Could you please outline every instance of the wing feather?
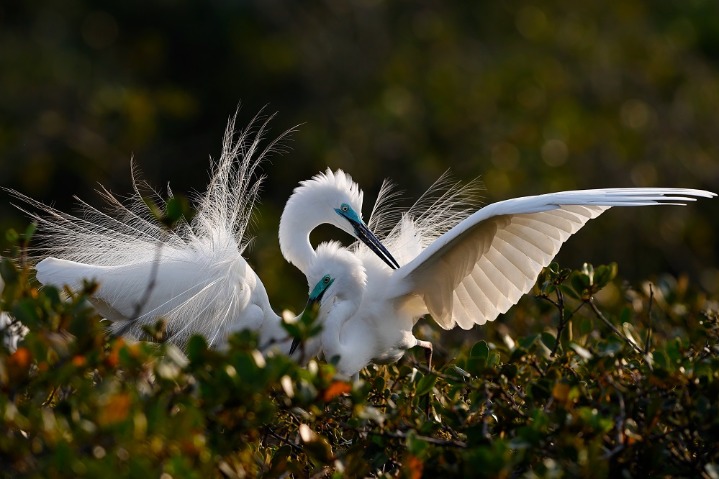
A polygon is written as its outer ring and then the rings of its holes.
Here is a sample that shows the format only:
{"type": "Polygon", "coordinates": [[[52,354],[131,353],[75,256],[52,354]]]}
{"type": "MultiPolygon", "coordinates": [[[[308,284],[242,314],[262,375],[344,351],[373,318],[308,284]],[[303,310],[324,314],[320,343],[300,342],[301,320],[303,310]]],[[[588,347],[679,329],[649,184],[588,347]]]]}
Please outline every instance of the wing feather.
{"type": "Polygon", "coordinates": [[[565,241],[588,222],[613,206],[639,206],[669,204],[682,204],[700,197],[714,197],[714,193],[700,190],[655,188],[613,189],[572,191],[514,199],[490,205],[474,213],[428,246],[414,259],[393,273],[396,297],[405,300],[410,296],[419,296],[423,300],[428,312],[442,328],[449,329],[458,325],[464,329],[493,320],[500,314],[504,313],[531,289],[541,269],[549,264],[565,241]]]}
{"type": "MultiPolygon", "coordinates": [[[[462,283],[467,289],[468,292],[474,301],[475,307],[483,311],[491,311],[495,309],[495,305],[498,302],[491,301],[487,293],[488,288],[481,288],[480,286],[482,277],[486,277],[478,267],[476,267],[472,274],[465,279],[462,283]]],[[[474,316],[473,323],[482,324],[487,321],[480,317],[474,316]]],[[[498,294],[498,290],[494,288],[495,294],[498,294]]]]}
{"type": "Polygon", "coordinates": [[[474,323],[470,315],[470,311],[474,310],[474,303],[470,296],[464,283],[460,283],[454,292],[454,299],[453,304],[455,305],[453,311],[455,319],[460,326],[464,329],[471,328],[474,323]]]}

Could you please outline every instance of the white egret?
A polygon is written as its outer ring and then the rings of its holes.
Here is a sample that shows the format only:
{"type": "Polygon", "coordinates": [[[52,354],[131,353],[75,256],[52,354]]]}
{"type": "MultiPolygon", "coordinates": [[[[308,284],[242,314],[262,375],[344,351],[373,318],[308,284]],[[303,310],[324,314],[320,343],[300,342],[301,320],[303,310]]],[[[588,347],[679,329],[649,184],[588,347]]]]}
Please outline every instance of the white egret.
{"type": "MultiPolygon", "coordinates": [[[[8,313],[0,310],[0,337],[6,349],[11,353],[15,352],[17,350],[18,342],[26,335],[28,331],[27,327],[16,321],[14,321],[12,316],[8,313]]],[[[0,295],[2,294],[5,285],[2,277],[0,275],[0,295]]]]}
{"type": "MultiPolygon", "coordinates": [[[[243,329],[259,330],[261,345],[282,343],[285,353],[290,345],[280,319],[272,310],[264,286],[242,255],[249,242],[246,231],[262,179],[255,180],[256,169],[263,157],[273,150],[282,136],[263,147],[261,143],[269,118],[254,129],[256,118],[235,142],[234,117],[228,124],[219,161],[212,165],[211,181],[206,192],[196,198],[197,211],[191,223],[181,220],[176,228],[169,231],[155,220],[143,199],[133,175],[134,194],[128,207],[105,189],[101,191],[112,210],[107,214],[81,201],[83,216],[79,217],[64,213],[11,190],[13,195],[45,214],[28,213],[39,223],[40,252],[45,258],[36,265],[37,278],[42,284],[80,288],[84,279],[96,280],[99,286],[89,300],[101,315],[112,322],[110,329],[116,334],[140,337],[144,325],[152,324],[159,318],[165,318],[169,341],[183,345],[192,334],[203,334],[211,345],[223,345],[229,333],[243,329]]],[[[358,237],[386,261],[392,260],[355,211],[361,209],[361,198],[343,195],[332,201],[326,190],[318,186],[301,202],[308,219],[298,216],[291,219],[296,232],[286,228],[280,230],[282,245],[292,244],[281,237],[283,233],[302,239],[319,223],[331,223],[358,237]]],[[[302,250],[298,249],[297,261],[306,266],[312,263],[314,253],[302,257],[302,250]]],[[[308,345],[304,351],[313,356],[316,348],[308,345]]]]}
{"type": "MultiPolygon", "coordinates": [[[[437,226],[446,224],[447,210],[456,212],[455,190],[451,190],[422,212],[419,219],[406,214],[383,241],[399,260],[401,267],[393,271],[380,263],[361,246],[354,250],[355,260],[349,259],[346,254],[337,255],[337,260],[356,270],[353,274],[359,277],[364,269],[367,283],[350,291],[340,291],[333,282],[317,283],[319,290],[326,284],[320,307],[319,318],[323,325],[321,336],[322,349],[326,358],[336,358],[339,372],[350,377],[372,362],[384,363],[398,361],[407,349],[417,346],[427,347],[431,353],[431,344],[416,338],[411,330],[419,318],[428,314],[444,329],[459,327],[466,329],[491,321],[506,311],[531,289],[543,267],[549,264],[563,243],[589,221],[614,206],[680,205],[703,197],[710,198],[717,195],[703,190],[668,188],[623,188],[570,191],[507,200],[489,205],[468,216],[443,234],[437,236],[437,226]]],[[[338,253],[326,248],[317,252],[320,258],[338,253]]],[[[317,280],[318,272],[308,275],[310,281],[317,280]]]]}

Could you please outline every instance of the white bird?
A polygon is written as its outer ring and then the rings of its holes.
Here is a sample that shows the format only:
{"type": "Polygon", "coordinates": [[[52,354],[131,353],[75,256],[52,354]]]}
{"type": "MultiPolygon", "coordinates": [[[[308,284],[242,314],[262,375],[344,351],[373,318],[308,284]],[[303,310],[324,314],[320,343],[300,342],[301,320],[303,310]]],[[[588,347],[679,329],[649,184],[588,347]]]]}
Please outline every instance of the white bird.
{"type": "MultiPolygon", "coordinates": [[[[261,179],[256,179],[256,168],[283,136],[262,147],[261,141],[271,117],[255,127],[257,118],[235,140],[234,116],[227,125],[220,160],[212,165],[212,177],[206,193],[196,197],[197,211],[191,222],[181,220],[176,228],[168,230],[156,221],[143,199],[133,173],[134,193],[127,207],[104,188],[102,192],[111,209],[107,214],[81,201],[84,213],[79,217],[64,213],[14,191],[8,190],[16,197],[45,214],[29,213],[39,224],[40,251],[45,258],[36,265],[37,278],[42,284],[60,287],[67,285],[76,290],[82,287],[83,280],[95,280],[99,286],[89,300],[101,315],[112,322],[110,329],[115,334],[142,337],[142,327],[164,317],[169,341],[182,345],[194,334],[203,334],[211,345],[222,346],[230,333],[243,329],[259,331],[261,345],[282,344],[286,353],[289,346],[288,336],[282,327],[280,318],[272,309],[264,286],[242,255],[249,242],[246,231],[258,193],[261,179]]],[[[301,239],[320,223],[334,224],[365,242],[388,262],[391,258],[353,209],[362,207],[342,194],[334,202],[321,187],[303,199],[303,214],[312,211],[306,218],[294,217],[291,224],[299,230],[281,229],[281,244],[292,245],[282,234],[301,239]]],[[[302,248],[289,248],[297,254],[295,261],[308,266],[313,260],[314,253],[304,257],[302,248]]],[[[313,355],[316,348],[307,346],[307,354],[313,355]]],[[[157,195],[156,200],[164,207],[164,201],[157,195]]]]}
{"type": "Polygon", "coordinates": [[[702,190],[669,188],[623,188],[570,191],[512,199],[489,205],[457,221],[464,214],[457,210],[457,199],[467,192],[451,189],[432,204],[405,215],[384,240],[384,244],[398,259],[402,267],[392,270],[380,263],[360,245],[341,254],[337,247],[318,248],[318,258],[325,262],[334,257],[358,278],[366,274],[366,283],[362,285],[355,281],[351,291],[340,289],[335,278],[318,282],[321,272],[312,270],[308,275],[309,282],[317,281],[313,296],[321,296],[319,319],[322,325],[321,346],[326,359],[336,359],[338,371],[347,376],[355,375],[371,362],[383,363],[399,361],[407,349],[417,346],[427,347],[431,353],[431,344],[416,338],[411,330],[419,318],[428,314],[444,329],[459,327],[466,329],[492,321],[500,314],[504,313],[532,288],[542,268],[549,264],[563,243],[589,221],[614,206],[681,205],[701,197],[711,198],[717,194],[702,190]],[[448,217],[451,229],[438,236],[448,217]]]}
{"type": "MultiPolygon", "coordinates": [[[[25,336],[28,332],[28,329],[22,324],[14,320],[12,316],[8,313],[0,310],[0,338],[6,349],[11,353],[16,352],[18,344],[25,336]]],[[[3,278],[0,275],[0,295],[2,295],[5,286],[3,278]]]]}

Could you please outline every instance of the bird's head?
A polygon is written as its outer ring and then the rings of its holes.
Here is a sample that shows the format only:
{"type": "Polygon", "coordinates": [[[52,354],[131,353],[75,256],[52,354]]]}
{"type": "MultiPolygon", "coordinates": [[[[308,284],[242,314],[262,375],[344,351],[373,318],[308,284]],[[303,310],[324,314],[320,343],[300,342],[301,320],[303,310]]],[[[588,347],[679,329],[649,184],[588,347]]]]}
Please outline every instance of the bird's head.
{"type": "Polygon", "coordinates": [[[317,174],[309,180],[304,181],[297,187],[288,201],[280,226],[280,241],[283,248],[283,224],[288,225],[293,219],[290,215],[301,217],[305,221],[309,221],[312,216],[314,225],[330,224],[344,231],[363,242],[389,266],[393,269],[399,268],[398,263],[375,235],[367,226],[362,218],[362,211],[363,193],[359,187],[352,179],[350,175],[340,170],[334,172],[328,168],[325,172],[317,174]]]}
{"type": "Polygon", "coordinates": [[[361,261],[357,256],[337,242],[325,242],[317,246],[315,259],[310,267],[307,277],[310,290],[310,301],[315,301],[321,304],[323,310],[328,310],[336,303],[345,301],[359,305],[366,285],[367,278],[365,270],[361,261]]]}
{"type": "MultiPolygon", "coordinates": [[[[309,290],[309,297],[303,316],[308,314],[316,316],[315,320],[322,324],[326,321],[332,320],[342,322],[350,318],[358,309],[362,299],[367,279],[365,270],[360,259],[337,242],[329,242],[318,245],[317,255],[311,265],[307,275],[309,290]]],[[[296,349],[298,342],[292,344],[291,353],[296,349]]]]}

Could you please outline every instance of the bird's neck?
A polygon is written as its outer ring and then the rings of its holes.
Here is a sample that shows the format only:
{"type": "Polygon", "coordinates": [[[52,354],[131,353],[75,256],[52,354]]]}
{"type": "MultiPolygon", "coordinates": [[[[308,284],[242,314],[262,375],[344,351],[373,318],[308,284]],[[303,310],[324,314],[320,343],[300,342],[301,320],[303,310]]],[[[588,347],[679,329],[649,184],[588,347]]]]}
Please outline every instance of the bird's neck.
{"type": "Polygon", "coordinates": [[[316,254],[310,242],[310,232],[320,225],[327,222],[327,218],[320,214],[320,209],[311,195],[303,195],[295,193],[289,199],[284,209],[280,220],[279,231],[279,240],[281,252],[286,260],[294,265],[306,275],[310,265],[316,254]]]}

